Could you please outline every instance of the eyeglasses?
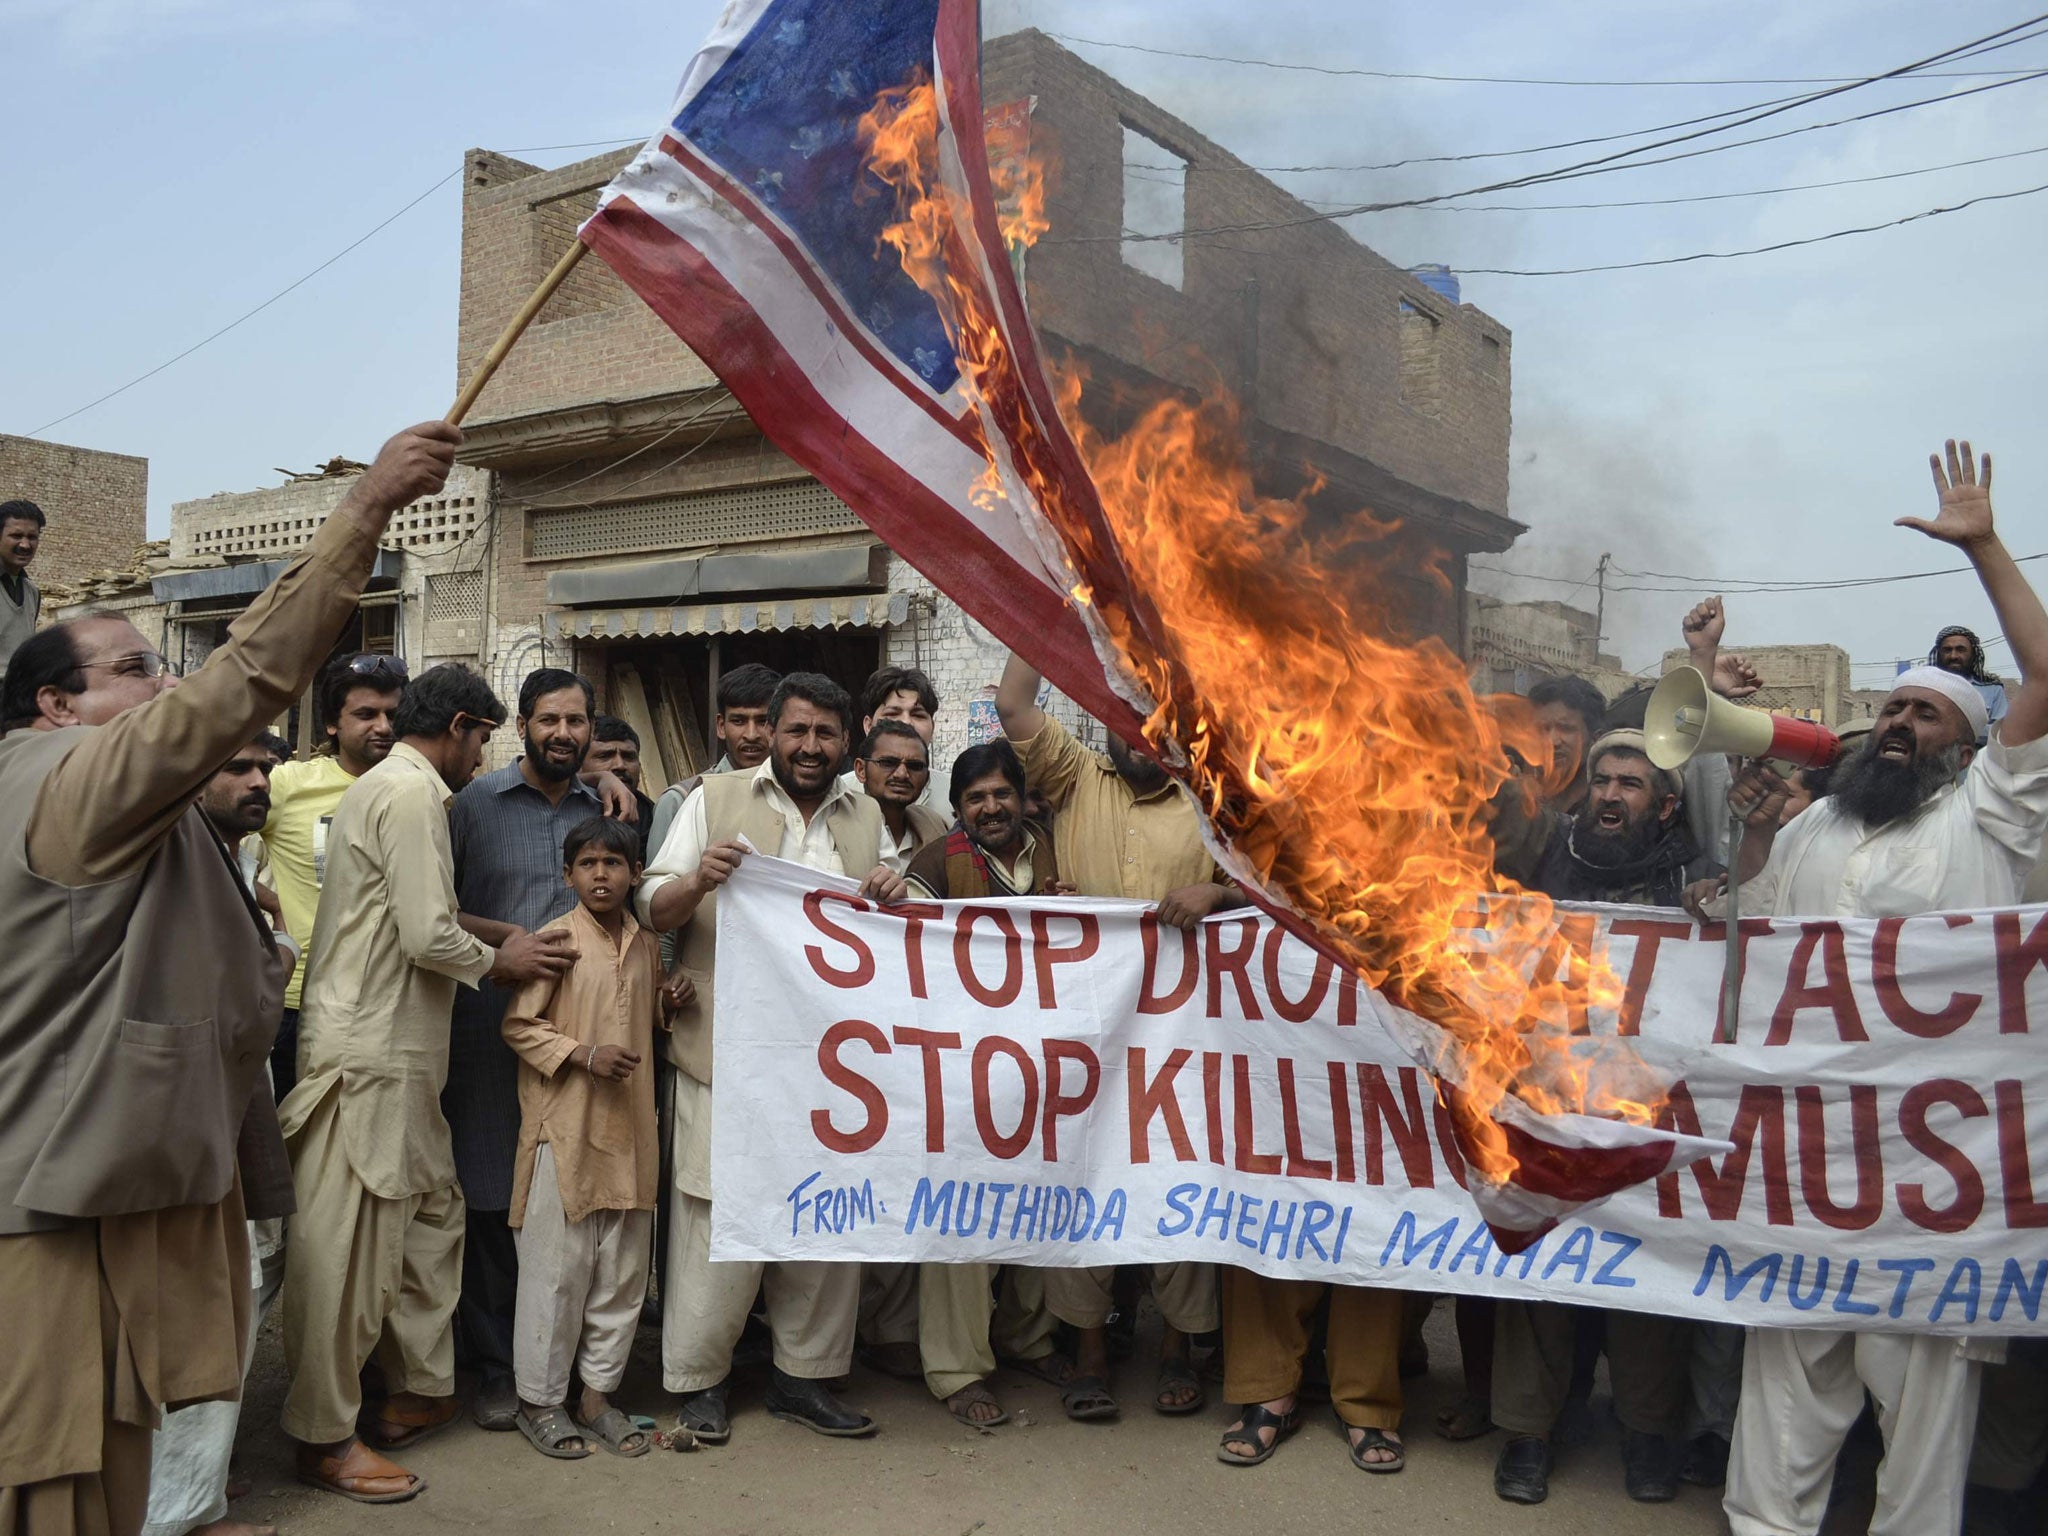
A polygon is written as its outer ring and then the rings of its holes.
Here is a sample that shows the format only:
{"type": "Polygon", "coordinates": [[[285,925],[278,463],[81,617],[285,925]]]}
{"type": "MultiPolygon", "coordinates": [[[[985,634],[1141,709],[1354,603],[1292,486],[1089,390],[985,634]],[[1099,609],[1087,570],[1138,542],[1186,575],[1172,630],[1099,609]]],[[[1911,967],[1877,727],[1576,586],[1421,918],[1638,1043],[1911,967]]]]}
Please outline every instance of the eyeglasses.
{"type": "Polygon", "coordinates": [[[871,766],[881,769],[886,774],[891,774],[900,769],[907,769],[913,773],[929,773],[929,763],[924,759],[905,759],[897,757],[877,757],[868,760],[871,766]]]}
{"type": "Polygon", "coordinates": [[[347,669],[357,676],[392,678],[402,684],[409,680],[409,671],[403,659],[392,655],[366,653],[354,656],[347,662],[347,669]]]}
{"type": "Polygon", "coordinates": [[[121,657],[106,661],[79,662],[80,669],[101,668],[112,669],[133,668],[129,674],[149,679],[156,679],[168,674],[176,676],[175,670],[164,657],[154,652],[144,652],[121,657]]]}

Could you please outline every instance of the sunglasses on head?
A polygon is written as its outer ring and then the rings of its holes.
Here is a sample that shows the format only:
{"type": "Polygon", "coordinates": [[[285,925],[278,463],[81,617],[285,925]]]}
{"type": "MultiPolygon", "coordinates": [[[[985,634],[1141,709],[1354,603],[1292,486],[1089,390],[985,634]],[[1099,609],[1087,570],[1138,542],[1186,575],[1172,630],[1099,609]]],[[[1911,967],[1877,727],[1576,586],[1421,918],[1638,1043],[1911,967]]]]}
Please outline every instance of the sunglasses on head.
{"type": "Polygon", "coordinates": [[[396,656],[366,653],[353,656],[346,665],[353,675],[372,678],[388,678],[404,685],[409,679],[409,671],[403,659],[396,656]]]}

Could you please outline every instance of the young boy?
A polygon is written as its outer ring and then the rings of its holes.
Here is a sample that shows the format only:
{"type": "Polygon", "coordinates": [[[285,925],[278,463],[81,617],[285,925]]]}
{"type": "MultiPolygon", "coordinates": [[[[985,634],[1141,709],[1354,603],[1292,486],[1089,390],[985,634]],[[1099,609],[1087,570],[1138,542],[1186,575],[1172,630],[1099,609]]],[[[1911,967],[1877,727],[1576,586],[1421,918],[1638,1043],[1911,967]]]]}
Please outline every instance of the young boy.
{"type": "Polygon", "coordinates": [[[687,1000],[667,994],[654,934],[639,927],[631,914],[630,895],[639,873],[639,835],[631,825],[594,817],[573,829],[564,840],[565,878],[580,904],[542,929],[571,935],[577,959],[561,977],[527,984],[513,997],[503,1022],[504,1037],[520,1058],[519,1087],[522,1121],[509,1222],[517,1232],[519,1278],[515,1308],[514,1372],[520,1402],[517,1425],[543,1455],[580,1460],[597,1444],[624,1457],[646,1454],[651,1439],[607,1400],[624,1373],[646,1289],[659,1178],[652,1050],[664,1008],[687,1000]],[[573,1367],[583,1386],[573,1414],[565,1407],[573,1367]]]}

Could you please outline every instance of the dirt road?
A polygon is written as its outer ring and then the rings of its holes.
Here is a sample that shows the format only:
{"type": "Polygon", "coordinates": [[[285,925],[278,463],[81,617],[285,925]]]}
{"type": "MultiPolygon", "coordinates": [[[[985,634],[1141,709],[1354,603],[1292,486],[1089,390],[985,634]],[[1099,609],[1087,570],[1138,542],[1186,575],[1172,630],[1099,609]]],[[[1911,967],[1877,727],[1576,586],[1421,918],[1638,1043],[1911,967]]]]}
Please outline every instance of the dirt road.
{"type": "MultiPolygon", "coordinates": [[[[1673,1506],[1635,1506],[1622,1495],[1617,1435],[1607,1415],[1604,1384],[1594,1402],[1603,1430],[1560,1464],[1548,1503],[1531,1509],[1504,1505],[1491,1492],[1491,1469],[1500,1436],[1453,1446],[1432,1433],[1433,1416],[1457,1391],[1457,1352],[1443,1304],[1428,1329],[1435,1366],[1429,1378],[1409,1383],[1406,1472],[1372,1477],[1353,1469],[1327,1406],[1312,1406],[1304,1426],[1264,1467],[1225,1467],[1212,1453],[1229,1416],[1219,1402],[1190,1419],[1163,1419],[1145,1406],[1149,1375],[1133,1363],[1122,1366],[1123,1419],[1106,1425],[1068,1423],[1050,1386],[1006,1372],[996,1385],[1014,1420],[989,1434],[957,1426],[920,1387],[857,1369],[846,1395],[881,1420],[881,1434],[866,1443],[829,1440],[761,1412],[762,1372],[743,1376],[735,1393],[735,1435],[728,1447],[685,1454],[658,1452],[632,1462],[600,1454],[572,1464],[543,1459],[516,1434],[484,1434],[466,1420],[402,1458],[431,1485],[419,1499],[397,1507],[364,1507],[297,1485],[277,1418],[285,1380],[273,1322],[258,1355],[242,1426],[238,1465],[256,1484],[234,1516],[277,1523],[290,1536],[422,1536],[426,1533],[758,1533],[762,1536],[1013,1536],[1043,1532],[1168,1536],[1225,1531],[1261,1536],[1292,1532],[1512,1532],[1515,1536],[1655,1532],[1662,1536],[1721,1532],[1717,1496],[1689,1486],[1673,1506]]],[[[660,1391],[655,1332],[644,1330],[620,1403],[672,1423],[674,1401],[660,1391]]]]}

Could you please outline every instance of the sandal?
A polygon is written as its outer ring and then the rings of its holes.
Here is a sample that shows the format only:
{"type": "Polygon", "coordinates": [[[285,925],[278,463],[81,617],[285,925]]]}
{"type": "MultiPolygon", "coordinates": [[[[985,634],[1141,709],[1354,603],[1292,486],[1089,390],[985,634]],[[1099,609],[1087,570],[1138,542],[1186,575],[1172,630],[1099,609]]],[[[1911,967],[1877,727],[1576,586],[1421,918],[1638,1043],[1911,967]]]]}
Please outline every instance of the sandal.
{"type": "Polygon", "coordinates": [[[357,1440],[339,1457],[322,1455],[308,1447],[300,1446],[295,1462],[298,1481],[367,1505],[403,1502],[417,1496],[427,1486],[423,1479],[392,1462],[357,1440]]]}
{"type": "Polygon", "coordinates": [[[603,1448],[615,1455],[632,1458],[646,1455],[651,1448],[651,1424],[645,1429],[615,1407],[609,1405],[591,1421],[574,1420],[581,1429],[596,1437],[603,1448]]]}
{"type": "Polygon", "coordinates": [[[1436,1432],[1446,1440],[1461,1441],[1478,1438],[1494,1431],[1497,1427],[1490,1417],[1489,1405],[1469,1396],[1451,1407],[1439,1411],[1435,1419],[1436,1432]]]}
{"type": "Polygon", "coordinates": [[[1206,1392],[1188,1354],[1184,1352],[1161,1361],[1158,1373],[1153,1406],[1158,1413],[1169,1416],[1179,1416],[1200,1412],[1206,1405],[1206,1392]],[[1184,1400],[1176,1400],[1183,1391],[1192,1394],[1184,1400]]]}
{"type": "Polygon", "coordinates": [[[1260,1404],[1250,1404],[1243,1407],[1237,1427],[1226,1431],[1216,1453],[1218,1460],[1230,1465],[1250,1467],[1261,1464],[1272,1456],[1280,1443],[1298,1427],[1300,1420],[1299,1412],[1294,1409],[1276,1413],[1260,1404]],[[1232,1445],[1253,1445],[1256,1453],[1247,1455],[1231,1450],[1232,1445]],[[1274,1431],[1272,1441],[1266,1441],[1260,1432],[1269,1428],[1274,1431]]]}
{"type": "Polygon", "coordinates": [[[357,1427],[359,1438],[378,1452],[389,1452],[413,1445],[452,1423],[460,1416],[461,1404],[454,1396],[431,1397],[409,1392],[394,1395],[383,1401],[373,1413],[360,1416],[357,1427]]]}
{"type": "Polygon", "coordinates": [[[1074,1362],[1068,1355],[1056,1350],[1034,1359],[1008,1358],[998,1361],[1003,1367],[1029,1375],[1063,1390],[1073,1381],[1075,1372],[1074,1362]]]}
{"type": "Polygon", "coordinates": [[[678,1429],[690,1434],[696,1442],[709,1446],[724,1445],[731,1437],[731,1424],[726,1397],[726,1386],[722,1382],[712,1387],[698,1390],[685,1396],[678,1413],[678,1429]]]}
{"type": "Polygon", "coordinates": [[[538,1414],[530,1414],[523,1404],[515,1413],[515,1425],[538,1451],[551,1458],[568,1460],[583,1459],[592,1453],[580,1429],[561,1406],[543,1408],[538,1414]],[[565,1449],[565,1443],[572,1440],[578,1442],[576,1449],[565,1449]]]}
{"type": "Polygon", "coordinates": [[[1077,1375],[1071,1378],[1061,1394],[1061,1406],[1070,1419],[1083,1422],[1114,1418],[1121,1412],[1103,1376],[1077,1375]]]}
{"type": "Polygon", "coordinates": [[[1391,1474],[1401,1472],[1405,1466],[1405,1454],[1402,1442],[1377,1428],[1345,1425],[1345,1430],[1351,1459],[1354,1465],[1365,1472],[1377,1474],[1391,1474]],[[1391,1453],[1391,1460],[1371,1462],[1364,1459],[1366,1453],[1374,1450],[1391,1453]]]}
{"type": "Polygon", "coordinates": [[[955,1420],[970,1428],[986,1430],[1007,1422],[1010,1417],[983,1381],[974,1381],[945,1399],[944,1405],[955,1420]],[[978,1406],[996,1409],[992,1416],[976,1418],[970,1411],[978,1406]]]}

